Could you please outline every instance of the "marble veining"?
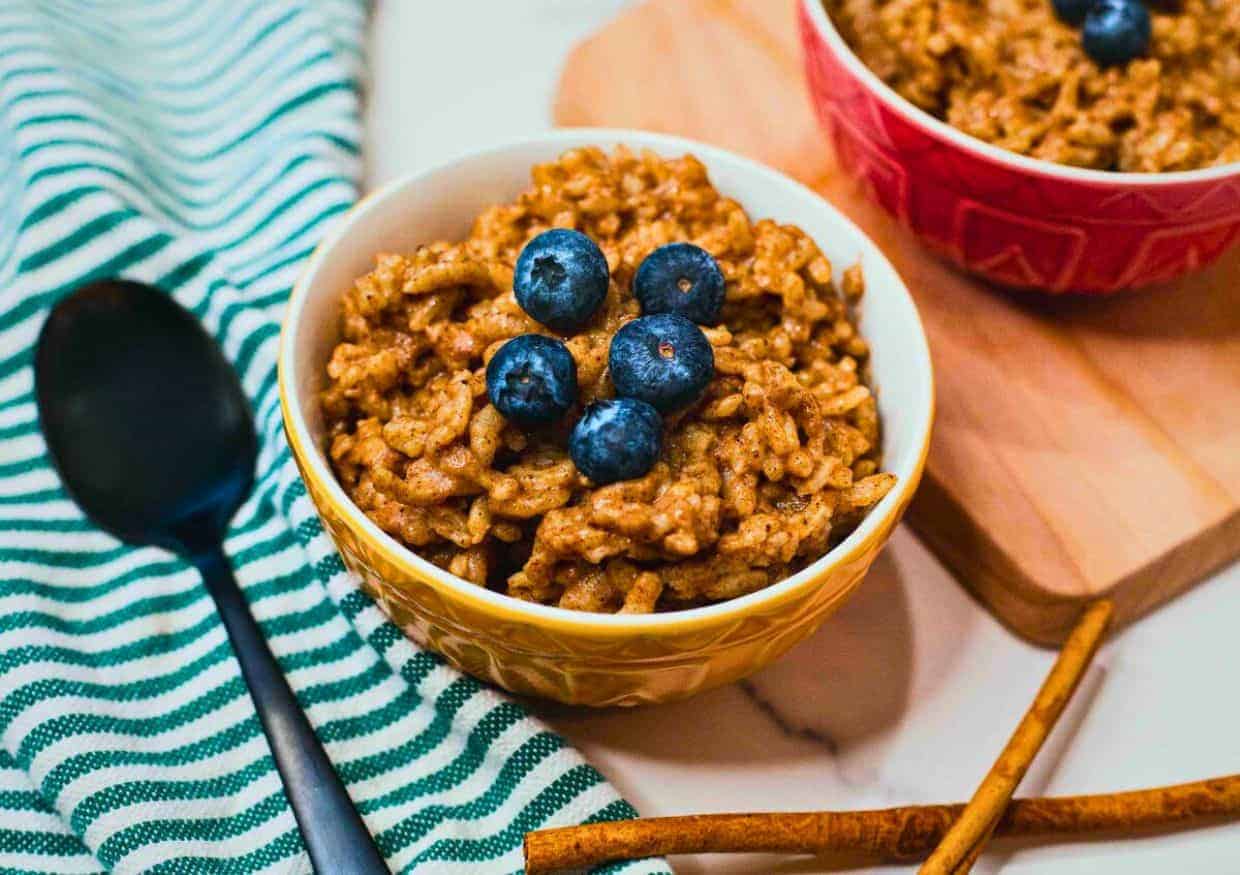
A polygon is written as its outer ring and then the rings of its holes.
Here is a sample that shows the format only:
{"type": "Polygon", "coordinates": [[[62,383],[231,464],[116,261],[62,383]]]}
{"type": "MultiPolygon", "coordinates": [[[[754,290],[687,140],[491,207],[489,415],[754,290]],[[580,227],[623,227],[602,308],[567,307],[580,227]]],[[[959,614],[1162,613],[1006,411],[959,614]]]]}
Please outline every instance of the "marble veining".
{"type": "Polygon", "coordinates": [[[760,692],[753,681],[744,680],[737,683],[737,687],[756,709],[769,719],[775,728],[786,736],[801,738],[820,746],[830,757],[838,754],[838,744],[828,733],[810,726],[796,726],[777,709],[775,705],[760,692]]]}

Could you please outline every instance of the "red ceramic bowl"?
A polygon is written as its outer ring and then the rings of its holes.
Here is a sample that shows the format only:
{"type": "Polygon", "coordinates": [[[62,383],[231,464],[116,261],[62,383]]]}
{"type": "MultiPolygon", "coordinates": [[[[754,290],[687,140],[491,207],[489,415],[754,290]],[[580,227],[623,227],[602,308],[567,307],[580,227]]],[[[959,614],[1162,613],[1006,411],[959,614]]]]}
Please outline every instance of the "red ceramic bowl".
{"type": "Polygon", "coordinates": [[[965,134],[907,102],[872,73],[847,46],[818,0],[800,0],[799,17],[809,88],[816,111],[833,138],[840,164],[858,176],[875,200],[932,248],[966,269],[1002,285],[1054,292],[1109,293],[1172,279],[1214,262],[1240,235],[1240,163],[1187,172],[1157,174],[1117,173],[1073,168],[1014,154],[965,134]]]}

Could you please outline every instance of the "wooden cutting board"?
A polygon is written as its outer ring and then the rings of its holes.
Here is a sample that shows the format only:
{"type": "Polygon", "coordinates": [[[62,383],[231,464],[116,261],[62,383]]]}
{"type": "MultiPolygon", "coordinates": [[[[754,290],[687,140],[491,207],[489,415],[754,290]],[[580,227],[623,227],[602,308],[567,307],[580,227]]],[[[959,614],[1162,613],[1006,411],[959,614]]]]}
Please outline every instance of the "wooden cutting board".
{"type": "Polygon", "coordinates": [[[1120,622],[1137,618],[1240,553],[1240,247],[1202,275],[1135,295],[1091,300],[1008,295],[964,276],[938,261],[864,199],[834,162],[808,102],[792,0],[653,0],[631,9],[573,51],[564,67],[554,110],[557,124],[644,128],[686,135],[755,157],[807,183],[844,211],[878,242],[903,276],[922,311],[935,361],[939,413],[925,481],[909,515],[914,528],[977,596],[1016,632],[1043,644],[1059,643],[1085,600],[1108,593],[1116,600],[1120,622]]]}

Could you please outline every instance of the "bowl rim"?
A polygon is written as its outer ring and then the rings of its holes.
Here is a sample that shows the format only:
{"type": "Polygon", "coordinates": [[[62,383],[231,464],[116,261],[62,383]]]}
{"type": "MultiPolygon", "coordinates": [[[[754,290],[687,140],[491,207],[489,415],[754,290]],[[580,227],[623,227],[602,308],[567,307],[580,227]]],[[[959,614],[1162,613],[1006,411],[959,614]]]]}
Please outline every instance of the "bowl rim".
{"type": "Polygon", "coordinates": [[[556,129],[462,152],[424,169],[397,177],[361,198],[321,239],[293,285],[282,322],[277,357],[277,381],[285,435],[304,478],[314,485],[356,536],[361,536],[389,562],[432,587],[443,598],[465,602],[504,621],[610,638],[671,636],[717,626],[790,602],[834,569],[849,564],[873,544],[885,523],[894,522],[911,499],[925,467],[935,413],[935,387],[929,348],[920,314],[903,280],[874,241],[820,195],[795,180],[757,162],[715,146],[680,137],[635,129],[581,127],[556,129]],[[677,611],[640,615],[583,612],[523,601],[462,580],[426,560],[382,530],[353,503],[314,444],[295,387],[299,385],[292,339],[296,335],[312,281],[332,250],[366,212],[417,181],[494,154],[554,143],[566,150],[589,143],[609,147],[625,144],[637,148],[653,147],[695,154],[709,170],[717,164],[729,164],[760,179],[763,184],[799,189],[854,232],[863,249],[887,267],[895,285],[885,293],[904,297],[915,328],[903,353],[920,376],[919,395],[926,400],[911,426],[916,447],[894,487],[843,542],[797,573],[753,593],[709,605],[677,611]]]}
{"type": "Polygon", "coordinates": [[[1186,171],[1152,172],[1111,171],[1076,167],[1016,153],[985,141],[964,132],[915,105],[897,92],[869,68],[845,41],[820,0],[799,0],[801,8],[821,39],[854,76],[866,85],[867,90],[904,119],[980,158],[1006,165],[1014,169],[1078,183],[1098,183],[1110,186],[1128,186],[1136,184],[1154,187],[1162,187],[1180,184],[1209,182],[1240,175],[1240,161],[1186,171]]]}

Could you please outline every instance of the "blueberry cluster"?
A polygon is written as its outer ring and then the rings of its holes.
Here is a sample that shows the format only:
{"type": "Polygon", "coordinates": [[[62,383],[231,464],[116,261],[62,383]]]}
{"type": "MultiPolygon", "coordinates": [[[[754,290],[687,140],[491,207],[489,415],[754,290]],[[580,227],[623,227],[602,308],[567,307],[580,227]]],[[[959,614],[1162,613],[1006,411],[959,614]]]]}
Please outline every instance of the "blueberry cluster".
{"type": "MultiPolygon", "coordinates": [[[[711,254],[689,243],[673,243],[658,248],[644,259],[634,277],[632,290],[644,315],[622,326],[612,338],[607,362],[617,398],[597,401],[587,406],[570,433],[569,453],[579,471],[599,485],[643,476],[656,463],[662,447],[662,415],[690,405],[699,398],[714,375],[714,351],[699,325],[718,322],[726,289],[723,275],[711,254]]],[[[514,274],[514,294],[519,305],[535,320],[559,332],[571,332],[586,326],[606,298],[610,276],[605,256],[594,242],[580,232],[554,228],[533,238],[519,254],[514,274]]],[[[564,342],[539,334],[525,334],[507,341],[492,357],[486,369],[486,390],[491,404],[510,421],[527,428],[549,424],[566,416],[578,396],[576,366],[564,342]]]]}
{"type": "Polygon", "coordinates": [[[1148,51],[1151,36],[1151,18],[1143,0],[1053,0],[1057,15],[1066,22],[1082,28],[1082,42],[1085,52],[1100,66],[1122,65],[1148,51]]]}

